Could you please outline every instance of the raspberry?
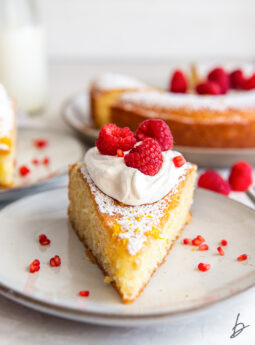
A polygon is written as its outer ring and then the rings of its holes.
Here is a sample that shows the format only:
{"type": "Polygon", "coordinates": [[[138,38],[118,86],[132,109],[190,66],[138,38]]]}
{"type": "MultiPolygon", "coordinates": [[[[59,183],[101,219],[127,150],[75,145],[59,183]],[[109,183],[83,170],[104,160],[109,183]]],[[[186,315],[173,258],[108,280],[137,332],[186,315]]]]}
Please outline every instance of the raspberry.
{"type": "Polygon", "coordinates": [[[226,94],[229,89],[230,84],[229,81],[229,77],[225,70],[223,68],[217,67],[218,68],[214,68],[208,75],[208,81],[214,82],[218,84],[219,85],[221,90],[221,94],[226,94]]]}
{"type": "Polygon", "coordinates": [[[39,243],[44,246],[49,245],[51,242],[49,238],[44,234],[40,234],[39,237],[39,243]]]}
{"type": "Polygon", "coordinates": [[[51,267],[59,267],[61,264],[61,260],[59,256],[57,255],[56,255],[50,259],[49,263],[51,267]]]}
{"type": "Polygon", "coordinates": [[[208,170],[201,174],[198,180],[198,187],[203,188],[226,195],[229,195],[230,191],[230,187],[229,185],[216,171],[212,170],[208,170]]]}
{"type": "Polygon", "coordinates": [[[206,81],[208,82],[203,82],[197,85],[196,87],[196,91],[198,94],[205,95],[217,95],[221,94],[221,87],[217,83],[210,81],[206,81]]]}
{"type": "Polygon", "coordinates": [[[118,149],[123,151],[127,151],[133,148],[136,142],[134,134],[128,127],[122,128],[117,127],[115,124],[108,124],[103,126],[100,131],[99,136],[96,142],[96,145],[100,153],[106,155],[112,155],[112,156],[116,155],[118,149]]]}
{"type": "Polygon", "coordinates": [[[34,273],[40,270],[40,261],[37,259],[35,259],[29,266],[29,271],[30,273],[34,273]]]}
{"type": "Polygon", "coordinates": [[[43,164],[47,166],[48,165],[50,164],[50,158],[46,156],[45,158],[44,156],[44,159],[42,161],[43,164]]]}
{"type": "Polygon", "coordinates": [[[141,143],[141,144],[132,149],[129,153],[125,155],[124,159],[125,163],[128,167],[136,168],[146,175],[154,176],[159,170],[162,165],[163,159],[161,149],[157,141],[151,138],[145,138],[141,143]]]}
{"type": "Polygon", "coordinates": [[[175,70],[170,81],[169,90],[170,92],[177,93],[185,93],[187,92],[188,84],[187,79],[183,72],[180,70],[175,70]]]}
{"type": "Polygon", "coordinates": [[[253,181],[252,175],[253,171],[252,166],[247,162],[243,161],[239,161],[232,166],[229,178],[229,183],[232,189],[232,190],[242,192],[247,190],[252,183],[253,181]]]}
{"type": "Polygon", "coordinates": [[[255,72],[252,76],[244,80],[243,85],[243,89],[249,91],[247,90],[251,90],[255,88],[255,72]]]}
{"type": "Polygon", "coordinates": [[[248,256],[245,254],[240,255],[237,259],[237,261],[243,261],[247,260],[248,256]]]}
{"type": "Polygon", "coordinates": [[[229,74],[229,76],[230,84],[231,88],[236,89],[242,89],[245,81],[245,78],[243,74],[242,70],[238,69],[233,71],[229,74]]]}
{"type": "Polygon", "coordinates": [[[169,128],[169,127],[164,121],[155,119],[150,119],[152,120],[146,120],[140,124],[135,134],[137,139],[138,140],[142,140],[147,137],[153,138],[154,139],[158,142],[160,146],[162,151],[166,151],[171,149],[173,145],[173,137],[169,128]]]}

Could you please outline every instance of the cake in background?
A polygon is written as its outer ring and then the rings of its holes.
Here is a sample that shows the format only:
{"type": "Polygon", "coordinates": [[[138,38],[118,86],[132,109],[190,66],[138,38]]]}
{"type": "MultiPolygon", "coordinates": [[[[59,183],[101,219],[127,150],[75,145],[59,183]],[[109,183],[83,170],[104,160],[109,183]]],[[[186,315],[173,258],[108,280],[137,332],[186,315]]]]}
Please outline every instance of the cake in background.
{"type": "Polygon", "coordinates": [[[120,95],[127,91],[135,91],[149,89],[149,86],[142,82],[130,76],[112,73],[104,73],[96,78],[91,84],[90,89],[90,105],[92,118],[96,127],[99,128],[108,123],[111,122],[110,115],[110,107],[116,100],[120,95]]]}
{"type": "Polygon", "coordinates": [[[10,187],[13,183],[14,162],[15,148],[16,133],[15,122],[15,114],[13,102],[9,98],[3,86],[0,83],[0,187],[10,187]]]}
{"type": "Polygon", "coordinates": [[[194,185],[196,174],[196,166],[187,162],[181,154],[172,150],[173,140],[171,133],[165,122],[153,119],[144,122],[134,134],[127,128],[122,129],[113,124],[104,125],[101,130],[95,147],[86,152],[84,163],[76,163],[69,168],[69,207],[68,212],[70,221],[76,233],[95,259],[106,276],[104,281],[112,283],[121,296],[124,303],[131,303],[140,295],[158,266],[162,263],[186,224],[190,219],[190,209],[193,197],[194,185]]]}
{"type": "Polygon", "coordinates": [[[158,118],[167,122],[174,136],[176,145],[182,146],[216,148],[255,148],[255,73],[247,75],[240,69],[228,71],[220,67],[213,68],[203,75],[193,66],[189,74],[181,70],[175,70],[171,78],[168,92],[147,91],[143,90],[135,93],[123,93],[111,107],[111,121],[121,127],[127,126],[134,130],[142,121],[152,118],[158,118]]]}

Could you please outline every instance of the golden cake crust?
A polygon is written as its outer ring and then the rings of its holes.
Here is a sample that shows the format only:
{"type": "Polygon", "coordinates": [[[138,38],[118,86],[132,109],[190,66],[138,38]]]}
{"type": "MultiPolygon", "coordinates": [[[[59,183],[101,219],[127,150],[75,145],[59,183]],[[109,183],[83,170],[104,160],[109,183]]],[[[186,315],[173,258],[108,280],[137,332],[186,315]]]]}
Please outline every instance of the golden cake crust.
{"type": "Polygon", "coordinates": [[[255,147],[255,108],[246,110],[229,109],[225,111],[214,111],[210,109],[196,110],[189,109],[186,107],[174,109],[155,107],[147,107],[143,105],[134,104],[126,102],[117,101],[111,108],[111,121],[120,127],[128,126],[132,130],[136,130],[140,123],[145,120],[152,118],[158,118],[164,120],[169,126],[173,135],[176,145],[183,146],[199,147],[218,148],[251,148],[255,147]]]}

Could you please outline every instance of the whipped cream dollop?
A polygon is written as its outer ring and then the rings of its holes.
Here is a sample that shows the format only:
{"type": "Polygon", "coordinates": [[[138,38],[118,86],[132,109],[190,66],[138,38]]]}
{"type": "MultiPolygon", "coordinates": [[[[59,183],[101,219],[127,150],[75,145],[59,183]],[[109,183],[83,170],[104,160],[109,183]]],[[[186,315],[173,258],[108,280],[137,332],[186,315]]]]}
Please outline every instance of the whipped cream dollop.
{"type": "Polygon", "coordinates": [[[137,169],[126,166],[123,157],[104,155],[100,154],[96,146],[88,150],[85,156],[85,161],[86,167],[91,178],[98,188],[107,195],[125,204],[134,206],[153,203],[159,200],[169,193],[170,191],[178,186],[180,179],[185,173],[186,169],[189,167],[189,163],[185,163],[182,167],[176,168],[173,162],[174,157],[180,155],[179,152],[170,150],[162,152],[163,158],[163,163],[157,174],[153,176],[146,175],[142,173],[137,169]]]}
{"type": "Polygon", "coordinates": [[[0,138],[7,136],[8,138],[10,135],[10,133],[13,127],[14,119],[14,112],[12,106],[12,104],[6,92],[4,87],[0,83],[0,138]]]}

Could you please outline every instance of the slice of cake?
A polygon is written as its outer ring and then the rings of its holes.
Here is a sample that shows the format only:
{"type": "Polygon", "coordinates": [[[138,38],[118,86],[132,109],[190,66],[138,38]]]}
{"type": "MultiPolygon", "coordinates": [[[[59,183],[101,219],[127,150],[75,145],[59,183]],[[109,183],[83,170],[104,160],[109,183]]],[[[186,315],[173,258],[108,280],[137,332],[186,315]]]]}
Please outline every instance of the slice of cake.
{"type": "Polygon", "coordinates": [[[104,125],[110,122],[110,107],[121,94],[127,91],[135,91],[148,88],[148,86],[136,79],[129,76],[118,74],[110,73],[106,73],[101,75],[92,82],[90,89],[90,97],[91,115],[95,125],[97,128],[101,128],[104,125]]]}
{"type": "Polygon", "coordinates": [[[13,183],[14,160],[15,150],[16,129],[15,126],[15,113],[13,104],[10,99],[9,99],[3,86],[0,83],[0,187],[10,187],[13,183]]]}
{"type": "Polygon", "coordinates": [[[76,163],[69,168],[69,198],[70,202],[68,212],[70,221],[79,238],[89,250],[106,277],[118,291],[124,303],[131,303],[140,295],[158,266],[162,263],[190,217],[190,207],[192,202],[196,172],[196,166],[186,162],[182,155],[175,151],[171,150],[173,141],[170,131],[166,124],[160,120],[151,120],[140,126],[136,133],[136,138],[128,128],[121,129],[114,125],[110,124],[103,127],[100,132],[96,147],[89,150],[86,154],[84,163],[76,163]]]}

